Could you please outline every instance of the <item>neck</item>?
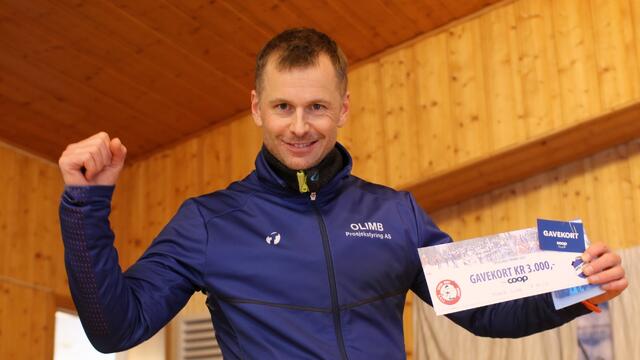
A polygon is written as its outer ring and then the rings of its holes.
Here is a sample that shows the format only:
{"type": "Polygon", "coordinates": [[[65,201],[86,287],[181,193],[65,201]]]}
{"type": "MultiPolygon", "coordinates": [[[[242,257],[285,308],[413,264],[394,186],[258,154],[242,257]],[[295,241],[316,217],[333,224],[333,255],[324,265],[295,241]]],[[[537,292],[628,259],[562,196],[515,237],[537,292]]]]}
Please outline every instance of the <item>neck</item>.
{"type": "Polygon", "coordinates": [[[289,168],[281,162],[263,146],[262,151],[268,164],[271,168],[280,178],[284,180],[288,188],[300,193],[311,192],[317,192],[320,188],[328,183],[344,166],[344,161],[343,156],[337,148],[335,147],[326,155],[320,163],[315,166],[305,170],[294,170],[289,168]]]}

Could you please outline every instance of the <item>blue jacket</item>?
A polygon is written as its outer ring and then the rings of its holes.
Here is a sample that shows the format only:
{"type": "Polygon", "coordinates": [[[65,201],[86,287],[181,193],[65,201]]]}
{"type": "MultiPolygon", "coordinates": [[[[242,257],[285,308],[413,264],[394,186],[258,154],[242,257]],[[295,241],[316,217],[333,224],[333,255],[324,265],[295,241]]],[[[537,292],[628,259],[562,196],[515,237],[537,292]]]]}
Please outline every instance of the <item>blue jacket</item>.
{"type": "MultiPolygon", "coordinates": [[[[410,194],[367,182],[350,174],[351,160],[345,149],[338,146],[348,160],[345,168],[317,193],[301,194],[289,190],[268,165],[261,152],[256,159],[256,170],[241,181],[231,184],[227,189],[187,200],[139,260],[123,274],[120,269],[108,218],[113,187],[67,187],[62,197],[60,215],[69,285],[83,325],[93,345],[102,352],[123,351],[151,337],[181,309],[196,290],[205,293],[219,344],[226,359],[396,359],[405,358],[402,317],[406,293],[410,289],[426,302],[432,304],[416,248],[451,241],[418,206],[410,194]]],[[[519,337],[558,326],[586,312],[580,305],[556,312],[548,294],[450,314],[450,319],[477,335],[497,337],[519,337]]]]}

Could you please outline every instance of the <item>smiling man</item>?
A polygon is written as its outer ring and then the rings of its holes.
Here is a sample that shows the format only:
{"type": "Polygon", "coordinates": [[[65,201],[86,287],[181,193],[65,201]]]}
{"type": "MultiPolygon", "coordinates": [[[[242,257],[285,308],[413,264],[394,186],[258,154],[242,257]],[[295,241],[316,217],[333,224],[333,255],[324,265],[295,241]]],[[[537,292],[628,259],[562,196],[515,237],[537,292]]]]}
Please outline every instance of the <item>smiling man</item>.
{"type": "MultiPolygon", "coordinates": [[[[196,290],[205,293],[218,341],[226,359],[400,359],[405,357],[402,318],[405,296],[410,289],[428,304],[432,304],[416,248],[452,241],[417,205],[411,194],[364,181],[350,174],[352,161],[346,149],[336,142],[338,128],[346,124],[349,108],[346,59],[333,40],[313,29],[291,29],[274,37],[257,56],[256,88],[250,96],[253,118],[263,131],[263,147],[256,159],[256,170],[224,190],[188,199],[156,238],[141,258],[123,274],[120,270],[108,219],[111,197],[127,152],[122,142],[103,133],[69,146],[58,160],[66,186],[59,209],[70,288],[89,339],[99,351],[112,352],[130,348],[152,336],[180,310],[196,290]]],[[[555,327],[590,311],[580,304],[556,311],[549,294],[482,307],[448,315],[450,319],[479,336],[518,337],[555,327]]],[[[608,293],[592,300],[595,304],[618,295],[628,285],[618,256],[601,245],[593,245],[583,255],[591,282],[602,285],[608,293]]]]}

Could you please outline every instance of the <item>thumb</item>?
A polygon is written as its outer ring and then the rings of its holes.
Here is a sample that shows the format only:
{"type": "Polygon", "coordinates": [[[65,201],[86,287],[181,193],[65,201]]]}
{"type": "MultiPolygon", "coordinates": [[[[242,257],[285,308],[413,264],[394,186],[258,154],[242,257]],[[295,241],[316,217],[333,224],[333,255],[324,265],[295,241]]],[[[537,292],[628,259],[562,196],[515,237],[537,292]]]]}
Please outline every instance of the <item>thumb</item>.
{"type": "Polygon", "coordinates": [[[115,167],[123,165],[126,157],[127,149],[122,143],[119,138],[113,138],[110,143],[110,149],[112,156],[111,162],[111,166],[115,167]]]}

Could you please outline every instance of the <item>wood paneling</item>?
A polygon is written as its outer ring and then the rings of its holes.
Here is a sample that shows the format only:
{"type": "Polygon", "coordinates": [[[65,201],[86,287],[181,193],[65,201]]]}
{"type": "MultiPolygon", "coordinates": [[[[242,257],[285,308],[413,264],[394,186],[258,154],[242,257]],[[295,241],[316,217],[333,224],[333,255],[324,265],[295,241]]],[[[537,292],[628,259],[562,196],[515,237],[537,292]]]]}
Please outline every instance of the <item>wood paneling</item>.
{"type": "Polygon", "coordinates": [[[613,248],[622,248],[640,245],[640,241],[636,235],[639,227],[640,207],[638,200],[640,196],[640,173],[637,168],[640,163],[640,138],[601,152],[590,157],[567,164],[558,168],[468,200],[433,213],[432,217],[442,229],[451,233],[458,240],[534,226],[537,218],[564,219],[582,218],[588,236],[592,242],[604,242],[613,248]],[[459,223],[462,218],[464,226],[459,223]]]}
{"type": "MultiPolygon", "coordinates": [[[[501,7],[357,66],[350,74],[351,115],[339,138],[350,150],[355,161],[354,174],[392,187],[403,188],[432,176],[441,175],[441,185],[452,179],[453,170],[472,164],[484,171],[481,160],[485,159],[500,169],[499,156],[511,152],[518,159],[524,146],[541,147],[540,157],[559,156],[554,149],[535,141],[546,135],[557,133],[559,142],[581,149],[599,149],[597,135],[605,139],[623,135],[608,146],[636,136],[635,107],[626,109],[627,115],[618,118],[613,110],[640,99],[633,81],[637,76],[637,23],[613,10],[598,12],[599,4],[585,2],[522,0],[501,7]],[[601,75],[600,63],[615,69],[617,76],[601,75]],[[617,22],[615,31],[605,31],[611,22],[617,22]],[[633,126],[625,132],[624,124],[633,126]],[[608,121],[607,115],[619,120],[608,121]],[[635,30],[630,40],[629,29],[635,30]]],[[[632,220],[625,224],[612,212],[600,219],[593,215],[603,213],[601,205],[620,201],[634,207],[634,213],[624,215],[631,220],[637,212],[639,172],[630,164],[639,161],[637,156],[620,157],[607,163],[601,154],[526,180],[438,211],[436,217],[456,240],[531,225],[533,215],[559,218],[584,217],[591,238],[605,240],[615,247],[634,243],[630,235],[637,226],[632,220]],[[620,227],[611,239],[602,239],[603,232],[595,229],[601,221],[609,221],[608,228],[620,227]],[[567,199],[552,206],[550,199],[567,199]],[[604,162],[611,166],[592,165],[604,162]]],[[[248,115],[215,127],[188,141],[127,168],[123,187],[130,188],[115,196],[125,225],[124,237],[137,238],[136,244],[123,248],[127,261],[133,261],[177,208],[179,201],[171,200],[178,180],[160,183],[157,179],[169,168],[192,179],[188,194],[213,191],[243,176],[252,168],[255,155],[260,145],[260,133],[248,115]],[[135,215],[124,204],[141,190],[145,188],[144,203],[135,215]],[[188,151],[197,151],[189,166],[170,153],[188,151]],[[170,201],[172,207],[161,220],[161,211],[170,201]],[[193,164],[203,167],[197,171],[192,168],[193,164]]],[[[476,174],[461,182],[438,188],[440,194],[449,195],[452,186],[461,187],[477,185],[487,178],[476,174]]],[[[615,149],[615,154],[628,152],[639,145],[632,143],[615,149]]],[[[617,0],[612,9],[629,8],[627,0],[617,0]]],[[[406,325],[407,349],[411,351],[411,326],[406,325]]],[[[576,158],[561,158],[554,167],[576,158]]],[[[411,303],[409,298],[406,316],[410,320],[411,303]]],[[[637,5],[633,2],[631,12],[637,17],[637,5]]],[[[188,311],[197,311],[195,303],[188,311]]]]}
{"type": "Polygon", "coordinates": [[[39,290],[28,286],[24,286],[0,279],[0,359],[52,359],[54,347],[54,329],[55,301],[52,292],[39,290]]]}
{"type": "MultiPolygon", "coordinates": [[[[494,0],[443,2],[437,0],[392,2],[328,0],[320,3],[305,1],[244,1],[170,0],[159,2],[151,0],[126,1],[120,0],[6,0],[0,6],[0,83],[14,78],[31,92],[41,92],[52,98],[47,101],[74,114],[62,119],[49,112],[34,116],[26,116],[35,103],[43,102],[41,98],[31,96],[17,104],[0,102],[0,136],[3,140],[52,160],[56,159],[67,143],[104,130],[118,134],[127,141],[130,157],[136,157],[158,150],[163,144],[172,143],[247,110],[249,106],[248,95],[253,86],[255,56],[268,39],[284,29],[299,26],[314,27],[329,34],[337,40],[353,64],[410,39],[498,2],[494,0]],[[49,124],[56,134],[45,141],[38,141],[41,123],[49,124]],[[28,123],[32,126],[11,126],[15,122],[28,123]],[[84,127],[69,126],[68,122],[88,125],[84,127]]],[[[12,93],[0,87],[0,97],[11,98],[12,93]]]]}
{"type": "MultiPolygon", "coordinates": [[[[624,104],[639,101],[640,7],[637,1],[518,0],[360,64],[350,73],[351,117],[340,136],[355,158],[354,174],[397,188],[406,188],[417,181],[496,156],[541,137],[606,114],[624,104]]],[[[105,128],[141,152],[165,141],[157,136],[167,128],[150,129],[146,111],[108,93],[116,88],[100,88],[66,71],[62,64],[44,66],[64,46],[81,55],[74,64],[98,71],[104,80],[125,82],[140,99],[164,99],[167,108],[199,115],[219,107],[237,110],[233,98],[248,102],[248,88],[228,82],[220,71],[213,68],[204,46],[217,16],[203,1],[170,2],[154,13],[147,2],[134,5],[102,1],[59,0],[35,2],[6,2],[0,9],[0,27],[33,43],[45,39],[48,51],[20,47],[15,38],[1,38],[0,67],[0,122],[13,139],[31,131],[42,153],[57,148],[56,135],[66,142],[92,132],[89,120],[100,126],[146,124],[147,128],[105,128]],[[163,28],[172,12],[179,12],[182,23],[174,28],[163,28]],[[37,119],[44,117],[66,121],[58,130],[37,119]],[[181,98],[162,88],[175,83],[181,98]],[[217,86],[225,89],[225,95],[211,95],[217,86]],[[208,101],[228,96],[221,104],[208,101]],[[31,25],[22,32],[23,19],[31,25]],[[177,52],[175,41],[185,41],[177,52]]],[[[640,144],[637,140],[438,211],[433,217],[456,239],[530,226],[536,217],[584,218],[590,238],[618,247],[635,245],[640,205],[640,144]]],[[[128,164],[116,189],[112,221],[123,267],[133,264],[186,197],[220,189],[250,172],[262,135],[249,116],[238,116],[178,144],[128,164]]],[[[10,301],[18,312],[41,288],[58,296],[67,296],[57,218],[57,204],[62,185],[55,165],[34,159],[6,147],[0,147],[0,161],[5,169],[0,178],[8,190],[0,195],[0,275],[30,286],[1,283],[0,310],[0,355],[13,345],[4,340],[9,328],[6,308],[10,301]]],[[[299,21],[311,21],[313,11],[304,4],[273,2],[221,2],[213,4],[231,18],[246,19],[257,36],[266,38],[286,26],[274,17],[251,16],[263,12],[296,18],[294,9],[302,9],[299,21]]],[[[379,3],[384,8],[363,8],[372,13],[349,17],[348,22],[362,32],[376,35],[372,43],[390,47],[394,35],[390,22],[373,25],[367,21],[411,2],[379,3]]],[[[434,23],[458,14],[457,6],[466,6],[467,1],[447,2],[446,13],[430,13],[428,20],[404,11],[400,22],[434,23]]],[[[333,9],[349,9],[352,2],[329,1],[333,9]]],[[[407,348],[411,350],[411,326],[406,325],[407,348]]],[[[238,40],[253,32],[237,29],[238,40]]],[[[362,44],[345,46],[357,54],[362,44]]],[[[16,343],[28,348],[30,339],[16,343]]],[[[405,316],[410,319],[410,298],[405,316]]],[[[197,297],[197,308],[206,311],[197,297]]]]}
{"type": "Polygon", "coordinates": [[[640,136],[640,101],[605,114],[572,125],[560,127],[556,130],[483,157],[450,168],[438,174],[417,180],[415,184],[405,188],[412,193],[423,208],[429,211],[433,211],[479,194],[487,192],[572,161],[595,153],[601,150],[630,141],[640,136]]]}
{"type": "Polygon", "coordinates": [[[57,168],[53,164],[20,152],[0,142],[0,162],[4,170],[0,173],[0,181],[3,185],[3,191],[0,191],[0,204],[0,359],[50,359],[53,355],[54,314],[56,305],[56,298],[69,299],[63,260],[63,252],[57,216],[58,201],[62,188],[62,182],[57,168]]]}
{"type": "Polygon", "coordinates": [[[0,194],[0,235],[0,276],[51,289],[61,294],[67,294],[64,266],[62,262],[62,246],[57,215],[59,198],[63,187],[59,172],[56,166],[50,163],[19,152],[5,145],[0,143],[0,161],[4,169],[0,174],[0,181],[3,185],[3,190],[0,194]]]}

